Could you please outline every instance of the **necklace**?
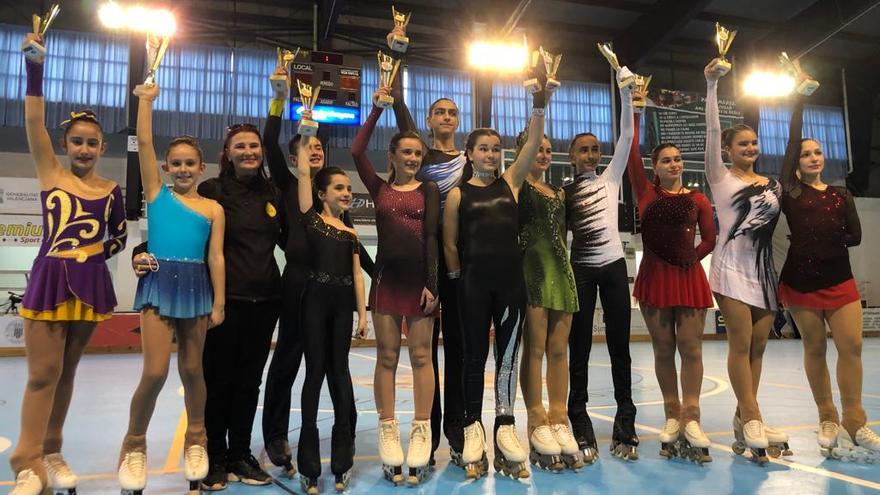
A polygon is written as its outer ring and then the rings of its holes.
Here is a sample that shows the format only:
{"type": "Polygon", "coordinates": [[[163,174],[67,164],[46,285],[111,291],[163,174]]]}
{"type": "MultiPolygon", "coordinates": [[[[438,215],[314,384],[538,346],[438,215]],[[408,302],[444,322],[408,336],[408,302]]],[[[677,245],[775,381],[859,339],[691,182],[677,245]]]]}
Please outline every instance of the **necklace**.
{"type": "Polygon", "coordinates": [[[486,179],[491,178],[495,178],[495,174],[494,171],[490,172],[486,172],[475,170],[473,172],[473,176],[477,178],[486,179]]]}

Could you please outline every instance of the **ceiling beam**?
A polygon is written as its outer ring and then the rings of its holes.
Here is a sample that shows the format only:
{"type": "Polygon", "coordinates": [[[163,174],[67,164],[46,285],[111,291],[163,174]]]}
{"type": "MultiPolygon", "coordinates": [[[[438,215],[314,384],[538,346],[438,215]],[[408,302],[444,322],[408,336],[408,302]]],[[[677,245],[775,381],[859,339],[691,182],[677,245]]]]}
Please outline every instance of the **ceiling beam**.
{"type": "Polygon", "coordinates": [[[344,9],[346,5],[346,0],[320,0],[318,11],[318,37],[317,35],[318,47],[321,50],[329,50],[331,47],[331,42],[336,29],[340,11],[344,9]]]}
{"type": "Polygon", "coordinates": [[[786,50],[793,56],[802,56],[831,38],[842,38],[869,40],[878,37],[842,33],[842,29],[863,14],[874,8],[880,8],[880,0],[817,0],[808,7],[771,31],[765,36],[753,42],[755,46],[764,50],[786,50]]]}
{"type": "Polygon", "coordinates": [[[630,65],[635,68],[648,60],[651,55],[661,48],[664,43],[675,36],[678,31],[685,26],[700,12],[709,4],[711,0],[659,0],[650,11],[643,14],[637,19],[615,39],[615,51],[619,56],[621,63],[630,65]]]}

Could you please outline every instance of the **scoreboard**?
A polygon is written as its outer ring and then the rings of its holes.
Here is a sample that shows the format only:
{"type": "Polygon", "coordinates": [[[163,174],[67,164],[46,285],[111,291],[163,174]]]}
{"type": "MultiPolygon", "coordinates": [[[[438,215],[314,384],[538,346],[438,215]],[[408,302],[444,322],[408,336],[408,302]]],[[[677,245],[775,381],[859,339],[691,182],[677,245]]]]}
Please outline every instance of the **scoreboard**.
{"type": "Polygon", "coordinates": [[[301,51],[299,55],[291,64],[291,93],[290,120],[298,121],[302,112],[302,106],[294,79],[321,89],[313,112],[313,120],[320,123],[355,126],[360,125],[360,98],[361,58],[335,53],[312,51],[301,51]]]}

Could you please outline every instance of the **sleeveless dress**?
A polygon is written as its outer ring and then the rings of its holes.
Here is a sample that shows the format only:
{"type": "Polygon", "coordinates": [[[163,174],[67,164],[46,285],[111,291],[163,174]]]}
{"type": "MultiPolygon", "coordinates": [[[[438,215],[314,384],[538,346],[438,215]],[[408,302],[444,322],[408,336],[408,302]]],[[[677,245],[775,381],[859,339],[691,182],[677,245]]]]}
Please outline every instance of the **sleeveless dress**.
{"type": "Polygon", "coordinates": [[[107,195],[97,199],[87,199],[58,187],[40,192],[43,221],[43,237],[40,250],[33,263],[27,288],[24,294],[20,314],[24,318],[43,321],[101,321],[109,319],[117,302],[109,270],[104,262],[124,248],[127,234],[122,192],[118,185],[107,195]]]}
{"type": "Polygon", "coordinates": [[[560,188],[547,184],[553,189],[554,197],[550,198],[543,194],[526,181],[519,192],[519,243],[523,253],[523,269],[528,305],[572,313],[579,311],[577,293],[573,271],[567,255],[565,232],[565,206],[560,195],[560,188]]]}
{"type": "Polygon", "coordinates": [[[153,201],[147,204],[149,248],[158,262],[158,270],[150,272],[139,280],[134,305],[136,312],[148,307],[156,308],[161,316],[172,318],[194,318],[210,314],[213,302],[213,293],[205,260],[206,249],[211,230],[212,221],[183,203],[168,187],[162,186],[153,201]]]}

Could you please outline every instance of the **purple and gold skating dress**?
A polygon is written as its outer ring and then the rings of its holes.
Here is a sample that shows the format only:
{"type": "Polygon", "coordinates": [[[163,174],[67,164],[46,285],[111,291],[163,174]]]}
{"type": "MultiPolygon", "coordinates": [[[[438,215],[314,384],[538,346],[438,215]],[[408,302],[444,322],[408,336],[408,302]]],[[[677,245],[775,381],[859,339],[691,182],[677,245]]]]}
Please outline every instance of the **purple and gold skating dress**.
{"type": "Polygon", "coordinates": [[[106,260],[124,248],[127,236],[123,198],[120,188],[117,184],[108,195],[95,199],[84,198],[58,187],[40,192],[43,218],[43,237],[40,251],[34,261],[20,312],[24,318],[45,321],[102,321],[110,318],[117,302],[106,260]]]}

